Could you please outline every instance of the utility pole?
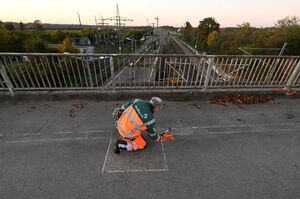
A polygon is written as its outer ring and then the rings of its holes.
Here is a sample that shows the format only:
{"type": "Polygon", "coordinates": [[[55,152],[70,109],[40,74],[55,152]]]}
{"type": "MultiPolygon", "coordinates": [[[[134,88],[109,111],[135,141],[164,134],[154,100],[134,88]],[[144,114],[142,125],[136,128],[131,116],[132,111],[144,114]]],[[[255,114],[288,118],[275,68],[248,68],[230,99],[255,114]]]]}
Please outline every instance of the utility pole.
{"type": "Polygon", "coordinates": [[[95,21],[96,29],[98,28],[98,25],[96,16],[94,16],[95,21]]]}
{"type": "Polygon", "coordinates": [[[157,28],[158,28],[159,22],[159,18],[157,17],[155,17],[155,19],[157,22],[156,26],[157,24],[157,28]]]}
{"type": "Polygon", "coordinates": [[[81,20],[79,12],[77,12],[79,22],[81,29],[83,29],[82,26],[81,20]]]}
{"type": "MultiPolygon", "coordinates": [[[[97,46],[98,44],[98,36],[99,35],[95,34],[95,42],[97,46]]],[[[97,31],[98,29],[97,19],[96,16],[94,16],[96,28],[97,31]]]]}

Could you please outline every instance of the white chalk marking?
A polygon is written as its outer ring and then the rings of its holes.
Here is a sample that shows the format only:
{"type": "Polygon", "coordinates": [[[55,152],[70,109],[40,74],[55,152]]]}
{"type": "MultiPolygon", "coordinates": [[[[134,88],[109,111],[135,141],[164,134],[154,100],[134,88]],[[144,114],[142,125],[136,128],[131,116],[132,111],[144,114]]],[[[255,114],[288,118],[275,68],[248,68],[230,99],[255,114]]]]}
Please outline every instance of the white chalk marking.
{"type": "Polygon", "coordinates": [[[22,143],[33,142],[31,143],[40,142],[51,142],[68,141],[72,141],[76,140],[74,141],[81,140],[89,140],[102,139],[106,137],[96,137],[84,138],[78,137],[76,138],[69,138],[53,139],[45,139],[29,140],[23,140],[9,141],[5,142],[8,143],[22,143]]]}
{"type": "MultiPolygon", "coordinates": [[[[259,130],[261,131],[255,130],[245,130],[243,131],[229,131],[225,132],[227,131],[223,132],[209,132],[209,134],[234,134],[249,133],[262,133],[265,131],[263,130],[259,130]]],[[[273,129],[275,130],[271,130],[275,132],[282,131],[297,131],[298,133],[299,129],[273,129]]]]}
{"type": "Polygon", "coordinates": [[[6,143],[27,143],[31,141],[29,140],[19,140],[15,141],[6,141],[6,143]]]}
{"type": "Polygon", "coordinates": [[[52,132],[55,134],[72,134],[74,132],[52,132]]]}
{"type": "Polygon", "coordinates": [[[216,134],[238,134],[243,133],[254,132],[252,131],[230,131],[226,132],[210,132],[208,133],[213,135],[216,134]]]}
{"type": "Polygon", "coordinates": [[[178,132],[174,132],[173,135],[180,136],[188,136],[196,134],[193,132],[183,133],[185,132],[180,133],[178,132]]]}
{"type": "Polygon", "coordinates": [[[40,135],[42,133],[24,133],[20,135],[28,136],[35,135],[40,135]]]}
{"type": "Polygon", "coordinates": [[[279,129],[277,130],[288,131],[300,131],[300,129],[279,129]]]}
{"type": "Polygon", "coordinates": [[[95,130],[91,131],[80,131],[79,133],[85,134],[94,133],[104,133],[107,131],[103,130],[95,130]]]}
{"type": "Polygon", "coordinates": [[[223,128],[238,127],[246,127],[261,126],[282,126],[295,125],[297,125],[295,126],[300,125],[300,123],[275,123],[271,124],[253,124],[237,125],[228,125],[212,126],[207,126],[199,127],[204,129],[211,128],[223,128]]]}
{"type": "Polygon", "coordinates": [[[44,142],[59,141],[65,141],[80,140],[86,140],[90,138],[62,138],[60,139],[40,139],[35,141],[40,142],[44,142]]]}
{"type": "Polygon", "coordinates": [[[140,169],[122,170],[105,170],[106,163],[108,158],[108,156],[110,149],[112,138],[111,136],[109,143],[105,158],[102,169],[102,173],[118,173],[135,172],[162,172],[170,170],[168,168],[166,157],[164,146],[162,142],[161,141],[162,153],[161,151],[163,158],[163,162],[165,166],[165,168],[161,169],[140,169]]]}
{"type": "Polygon", "coordinates": [[[169,170],[168,167],[166,157],[164,146],[162,141],[161,140],[162,154],[163,158],[163,162],[165,165],[165,169],[168,170],[169,170]]]}
{"type": "Polygon", "coordinates": [[[110,149],[112,138],[111,136],[109,143],[106,154],[103,165],[102,169],[102,173],[106,172],[105,171],[105,166],[107,161],[108,155],[110,149]]]}
{"type": "Polygon", "coordinates": [[[108,170],[103,173],[120,173],[135,172],[164,172],[169,170],[167,169],[137,169],[133,170],[108,170]]]}

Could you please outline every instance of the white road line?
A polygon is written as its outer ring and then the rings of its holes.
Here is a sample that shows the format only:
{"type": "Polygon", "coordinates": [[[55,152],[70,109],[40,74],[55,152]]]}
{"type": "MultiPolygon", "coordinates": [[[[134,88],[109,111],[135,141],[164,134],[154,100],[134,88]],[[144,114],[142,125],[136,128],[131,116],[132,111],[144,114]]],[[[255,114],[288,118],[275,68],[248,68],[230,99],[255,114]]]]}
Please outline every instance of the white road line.
{"type": "Polygon", "coordinates": [[[19,134],[22,135],[28,136],[35,135],[40,135],[42,133],[22,133],[24,134],[19,134]]]}
{"type": "Polygon", "coordinates": [[[31,141],[32,140],[20,140],[16,141],[6,141],[6,143],[27,143],[31,141]]]}
{"type": "Polygon", "coordinates": [[[81,133],[86,134],[93,133],[104,133],[108,131],[104,130],[94,130],[92,131],[81,131],[77,133],[81,133]]]}
{"type": "Polygon", "coordinates": [[[277,130],[290,131],[300,131],[300,129],[277,129],[277,130]]]}
{"type": "Polygon", "coordinates": [[[296,126],[300,125],[300,123],[274,123],[270,124],[253,124],[237,125],[228,125],[212,126],[205,126],[199,127],[204,129],[209,128],[223,128],[238,127],[245,127],[260,126],[284,126],[293,125],[291,126],[296,125],[296,126]]]}
{"type": "Polygon", "coordinates": [[[74,132],[52,132],[55,134],[72,134],[74,132]]]}
{"type": "Polygon", "coordinates": [[[226,132],[210,132],[208,133],[213,135],[216,134],[236,134],[245,133],[254,132],[252,131],[230,131],[226,132]]]}
{"type": "MultiPolygon", "coordinates": [[[[250,133],[262,133],[266,131],[264,130],[245,130],[243,131],[229,131],[225,132],[227,131],[223,132],[210,132],[207,134],[213,134],[211,135],[216,134],[235,134],[250,133]]],[[[278,133],[278,131],[295,131],[299,132],[300,130],[298,129],[272,129],[274,130],[270,130],[278,133]]]]}
{"type": "Polygon", "coordinates": [[[91,140],[102,139],[106,137],[94,137],[86,138],[82,138],[76,137],[78,138],[69,138],[53,139],[45,139],[29,140],[20,140],[6,141],[6,143],[25,143],[32,142],[30,143],[45,142],[49,142],[66,141],[72,141],[76,140],[74,141],[81,140],[91,140]]]}
{"type": "MultiPolygon", "coordinates": [[[[258,126],[262,127],[273,126],[299,126],[300,124],[300,123],[274,123],[272,124],[255,124],[233,125],[223,125],[209,126],[205,126],[183,127],[172,127],[171,129],[176,130],[180,130],[189,129],[187,130],[194,129],[202,129],[219,128],[226,128],[243,127],[254,127],[258,126]]],[[[160,128],[157,130],[162,131],[163,131],[167,128],[160,128]]]]}
{"type": "Polygon", "coordinates": [[[107,161],[108,155],[110,149],[112,138],[111,136],[109,143],[106,154],[103,165],[102,169],[102,173],[103,173],[107,172],[105,170],[105,166],[107,161]]]}
{"type": "Polygon", "coordinates": [[[180,133],[178,132],[174,132],[173,135],[178,136],[186,136],[193,135],[196,133],[192,132],[184,133],[185,132],[180,133]]]}
{"type": "Polygon", "coordinates": [[[68,138],[54,139],[40,139],[33,142],[44,142],[59,141],[66,141],[81,140],[95,139],[104,138],[102,137],[96,137],[98,138],[94,137],[96,138],[68,138]]]}
{"type": "MultiPolygon", "coordinates": [[[[299,126],[300,124],[300,123],[275,123],[271,124],[250,124],[232,125],[225,125],[207,126],[198,126],[190,127],[176,127],[170,128],[174,130],[192,129],[201,129],[218,128],[224,128],[241,127],[254,127],[258,126],[262,127],[273,126],[299,126]]],[[[166,129],[167,128],[160,128],[157,130],[162,131],[166,129]]]]}
{"type": "Polygon", "coordinates": [[[132,172],[164,172],[169,170],[167,169],[136,169],[134,170],[108,170],[104,172],[107,173],[125,173],[129,172],[127,173],[132,172]]]}

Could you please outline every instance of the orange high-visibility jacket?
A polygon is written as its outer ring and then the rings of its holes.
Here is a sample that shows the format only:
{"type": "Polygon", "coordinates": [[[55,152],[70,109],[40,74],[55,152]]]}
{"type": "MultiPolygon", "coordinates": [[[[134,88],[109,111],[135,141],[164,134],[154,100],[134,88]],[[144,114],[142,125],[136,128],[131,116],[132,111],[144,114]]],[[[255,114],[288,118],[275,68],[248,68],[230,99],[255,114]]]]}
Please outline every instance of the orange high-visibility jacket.
{"type": "Polygon", "coordinates": [[[156,132],[154,127],[155,123],[155,119],[151,111],[150,110],[151,105],[149,102],[145,102],[139,99],[136,99],[131,101],[126,105],[125,110],[122,114],[117,123],[117,127],[119,132],[121,136],[125,138],[132,139],[144,132],[146,132],[150,135],[152,139],[157,139],[158,137],[157,132],[156,132]]]}

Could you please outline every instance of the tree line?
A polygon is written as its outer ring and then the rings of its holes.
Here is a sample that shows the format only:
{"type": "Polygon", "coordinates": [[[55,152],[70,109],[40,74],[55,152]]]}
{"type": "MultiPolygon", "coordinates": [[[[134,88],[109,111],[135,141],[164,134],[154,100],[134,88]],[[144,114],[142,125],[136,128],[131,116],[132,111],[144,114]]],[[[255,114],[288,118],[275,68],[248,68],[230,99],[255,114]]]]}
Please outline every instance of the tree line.
{"type": "MultiPolygon", "coordinates": [[[[12,23],[5,23],[0,21],[0,52],[16,52],[39,53],[53,53],[66,52],[75,53],[80,51],[72,46],[72,38],[76,38],[87,37],[95,47],[97,45],[101,47],[110,43],[117,43],[118,37],[118,33],[116,29],[111,28],[99,29],[85,28],[82,30],[45,30],[40,20],[35,20],[34,23],[35,29],[32,30],[24,29],[24,25],[21,21],[18,26],[12,23]],[[52,48],[47,44],[61,44],[60,48],[52,48]]],[[[129,37],[136,40],[140,40],[146,33],[146,29],[136,30],[129,30],[123,30],[121,37],[124,38],[129,37]]]]}
{"type": "Polygon", "coordinates": [[[194,27],[188,22],[186,22],[185,26],[181,31],[180,38],[201,53],[214,54],[244,54],[245,52],[241,51],[240,48],[247,49],[247,52],[251,54],[263,54],[274,55],[278,54],[285,43],[287,43],[287,47],[283,55],[300,55],[300,21],[299,17],[293,16],[289,16],[276,22],[274,27],[264,28],[258,28],[252,27],[250,23],[245,22],[232,28],[220,28],[220,24],[212,17],[205,18],[201,21],[199,23],[198,27],[194,27]]]}

